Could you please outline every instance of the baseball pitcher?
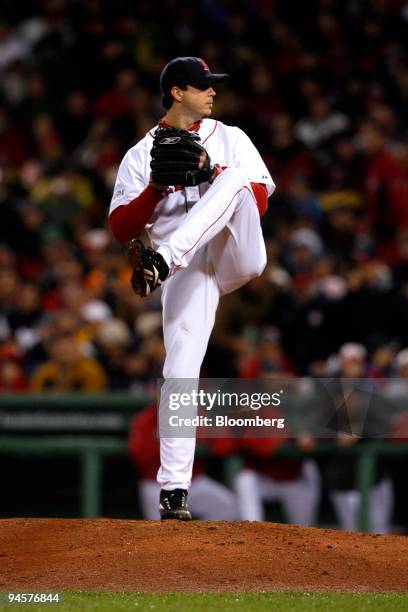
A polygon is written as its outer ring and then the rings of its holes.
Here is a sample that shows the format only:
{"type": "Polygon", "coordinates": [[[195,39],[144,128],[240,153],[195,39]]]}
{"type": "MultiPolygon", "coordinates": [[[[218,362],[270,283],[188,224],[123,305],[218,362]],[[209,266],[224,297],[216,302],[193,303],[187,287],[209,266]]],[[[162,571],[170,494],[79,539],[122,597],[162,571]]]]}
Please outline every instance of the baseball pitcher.
{"type": "MultiPolygon", "coordinates": [[[[274,191],[274,183],[255,146],[243,131],[210,118],[216,93],[214,87],[228,79],[228,75],[212,73],[204,60],[196,57],[179,57],[169,62],[163,70],[160,79],[162,101],[166,114],[156,127],[126,153],[119,167],[109,215],[112,232],[119,242],[129,242],[129,260],[133,269],[131,284],[137,295],[146,296],[162,285],[163,331],[166,354],[163,373],[164,379],[198,379],[214,321],[220,296],[233,291],[261,274],[266,264],[266,253],[259,217],[266,211],[268,198],[274,191]],[[147,248],[137,237],[145,228],[153,246],[147,248]]],[[[187,503],[195,449],[195,438],[162,438],[160,442],[161,465],[157,477],[161,489],[159,510],[162,519],[190,520],[191,516],[187,503]]],[[[168,411],[166,395],[162,393],[158,417],[168,411]]]]}

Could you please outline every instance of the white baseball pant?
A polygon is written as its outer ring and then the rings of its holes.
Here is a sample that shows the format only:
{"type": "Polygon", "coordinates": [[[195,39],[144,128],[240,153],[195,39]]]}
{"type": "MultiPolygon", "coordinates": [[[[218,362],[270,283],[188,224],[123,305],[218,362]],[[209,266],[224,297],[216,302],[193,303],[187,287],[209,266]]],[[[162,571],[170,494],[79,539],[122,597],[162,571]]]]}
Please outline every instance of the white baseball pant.
{"type": "Polygon", "coordinates": [[[321,480],[317,464],[312,460],[304,460],[300,478],[290,481],[279,481],[250,469],[244,469],[236,476],[235,485],[240,520],[261,521],[265,520],[264,501],[277,501],[281,503],[286,517],[289,523],[303,525],[316,525],[318,508],[321,494],[321,480]]]}
{"type": "MultiPolygon", "coordinates": [[[[386,534],[390,532],[394,498],[394,494],[392,481],[388,478],[384,478],[370,490],[369,519],[371,533],[386,534]]],[[[361,496],[359,491],[355,490],[348,490],[346,491],[335,491],[330,494],[330,498],[333,504],[341,528],[350,531],[357,531],[361,496]]]]}
{"type": "MultiPolygon", "coordinates": [[[[266,264],[266,253],[257,206],[248,180],[236,169],[225,169],[194,205],[185,220],[166,242],[158,249],[170,265],[172,275],[164,282],[162,295],[163,315],[163,331],[166,356],[163,372],[164,378],[172,380],[194,379],[198,382],[201,366],[213,326],[220,295],[233,291],[261,274],[266,264]]],[[[161,466],[157,478],[162,489],[171,490],[177,488],[189,489],[195,450],[195,438],[160,437],[161,466]]],[[[160,396],[159,421],[168,415],[168,394],[165,388],[160,396]]]]}

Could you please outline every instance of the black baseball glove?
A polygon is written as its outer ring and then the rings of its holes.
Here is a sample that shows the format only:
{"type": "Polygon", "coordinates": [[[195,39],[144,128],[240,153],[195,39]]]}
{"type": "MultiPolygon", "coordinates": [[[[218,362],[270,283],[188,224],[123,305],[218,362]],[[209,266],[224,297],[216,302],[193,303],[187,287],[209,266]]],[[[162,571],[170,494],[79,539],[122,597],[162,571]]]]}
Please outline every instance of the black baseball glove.
{"type": "Polygon", "coordinates": [[[155,133],[153,145],[151,152],[151,181],[157,185],[170,186],[168,185],[194,186],[207,181],[213,176],[215,169],[205,148],[201,145],[199,135],[195,132],[191,132],[183,129],[168,127],[159,127],[155,133]]]}

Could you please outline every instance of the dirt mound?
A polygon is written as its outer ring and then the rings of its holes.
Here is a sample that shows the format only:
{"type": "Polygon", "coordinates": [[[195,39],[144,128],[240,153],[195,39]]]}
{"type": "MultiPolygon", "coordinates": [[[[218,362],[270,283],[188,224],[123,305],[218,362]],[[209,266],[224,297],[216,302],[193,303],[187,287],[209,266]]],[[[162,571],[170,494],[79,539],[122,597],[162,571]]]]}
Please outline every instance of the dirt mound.
{"type": "Polygon", "coordinates": [[[175,522],[112,520],[5,519],[0,521],[0,590],[42,590],[79,589],[160,591],[183,590],[276,590],[299,589],[305,590],[403,592],[408,590],[408,539],[400,536],[376,536],[324,529],[308,528],[270,523],[226,522],[175,522]]]}

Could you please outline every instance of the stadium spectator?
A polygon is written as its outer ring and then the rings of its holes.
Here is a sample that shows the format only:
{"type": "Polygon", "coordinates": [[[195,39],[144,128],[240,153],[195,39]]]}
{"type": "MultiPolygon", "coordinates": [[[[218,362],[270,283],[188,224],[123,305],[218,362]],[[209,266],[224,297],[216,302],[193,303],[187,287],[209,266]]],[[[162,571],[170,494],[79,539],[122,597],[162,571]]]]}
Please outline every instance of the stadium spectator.
{"type": "MultiPolygon", "coordinates": [[[[375,435],[389,436],[390,422],[387,430],[382,422],[383,414],[378,414],[371,402],[371,398],[374,391],[369,381],[365,382],[367,367],[367,351],[362,345],[355,343],[347,343],[340,348],[337,360],[337,378],[330,387],[332,400],[330,417],[325,420],[333,426],[334,442],[339,449],[346,449],[358,444],[364,444],[375,435]],[[347,379],[357,379],[361,384],[347,386],[347,379]]],[[[351,454],[330,456],[324,466],[332,503],[341,528],[352,531],[357,531],[361,496],[356,487],[356,456],[351,454]]],[[[375,482],[370,491],[370,509],[369,514],[371,533],[389,533],[391,529],[394,490],[392,482],[388,475],[383,461],[379,461],[375,482]]]]}
{"type": "Polygon", "coordinates": [[[29,390],[29,381],[25,375],[23,365],[16,356],[11,356],[7,358],[3,357],[0,358],[0,392],[7,393],[23,392],[29,390]]]}
{"type": "Polygon", "coordinates": [[[48,345],[49,359],[35,370],[31,378],[31,388],[33,392],[48,391],[57,391],[62,392],[75,391],[92,392],[103,391],[107,385],[106,375],[101,365],[93,359],[81,355],[77,341],[71,335],[68,334],[52,338],[48,345]]]}
{"type": "Polygon", "coordinates": [[[407,172],[401,161],[387,146],[387,139],[383,128],[374,120],[362,124],[360,134],[361,142],[366,154],[366,166],[364,178],[364,192],[366,203],[366,213],[370,224],[378,241],[379,252],[386,262],[395,265],[395,252],[394,241],[396,228],[408,228],[408,183],[407,172]]]}
{"type": "Polygon", "coordinates": [[[24,372],[24,363],[23,354],[17,345],[13,345],[12,343],[4,343],[0,349],[0,392],[5,393],[14,393],[22,391],[28,391],[29,385],[29,381],[24,372]]]}
{"type": "Polygon", "coordinates": [[[112,390],[125,389],[128,384],[128,377],[125,368],[125,363],[127,348],[130,344],[131,340],[131,334],[127,326],[122,320],[110,318],[106,320],[97,332],[95,340],[98,360],[103,367],[108,378],[108,387],[112,390]]]}
{"type": "Polygon", "coordinates": [[[244,462],[244,466],[238,473],[235,479],[235,487],[239,512],[239,517],[243,520],[260,521],[265,520],[264,502],[279,502],[282,508],[284,517],[288,523],[304,525],[316,525],[320,499],[321,487],[320,475],[316,463],[310,459],[295,459],[273,455],[279,445],[279,441],[271,438],[241,438],[238,442],[236,451],[244,462]]]}
{"type": "Polygon", "coordinates": [[[346,130],[349,126],[349,119],[345,114],[333,111],[327,97],[319,96],[310,100],[309,107],[309,115],[301,119],[295,127],[295,132],[299,140],[309,149],[317,151],[324,148],[333,137],[346,130]]]}

